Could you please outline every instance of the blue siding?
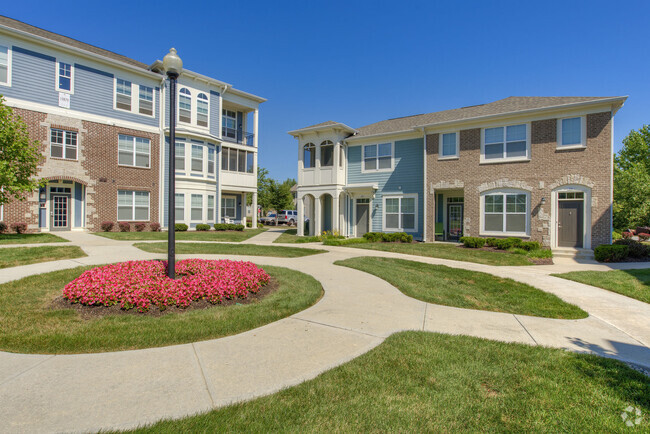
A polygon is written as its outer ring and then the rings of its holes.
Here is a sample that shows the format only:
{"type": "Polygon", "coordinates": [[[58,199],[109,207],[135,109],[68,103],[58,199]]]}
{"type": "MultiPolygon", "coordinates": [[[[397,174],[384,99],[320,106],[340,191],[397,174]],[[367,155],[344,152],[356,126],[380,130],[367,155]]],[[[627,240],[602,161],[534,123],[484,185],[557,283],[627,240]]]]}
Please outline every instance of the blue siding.
{"type": "Polygon", "coordinates": [[[371,231],[382,232],[383,202],[383,196],[394,194],[417,194],[418,232],[408,232],[421,240],[424,229],[424,194],[423,190],[424,182],[423,159],[423,138],[395,141],[394,158],[394,170],[387,172],[361,173],[362,156],[362,146],[350,146],[348,150],[348,184],[352,185],[358,183],[378,183],[378,189],[371,205],[371,231]]]}
{"type": "Polygon", "coordinates": [[[219,92],[213,91],[211,89],[209,99],[210,97],[210,116],[209,114],[210,133],[214,136],[220,136],[219,125],[221,113],[221,108],[219,102],[219,92]]]}
{"type": "Polygon", "coordinates": [[[55,90],[55,78],[56,74],[54,58],[47,56],[36,55],[37,53],[14,46],[12,48],[12,83],[11,87],[2,87],[2,94],[6,96],[28,101],[32,102],[58,106],[58,94],[55,90]]]}
{"type": "Polygon", "coordinates": [[[74,190],[75,211],[74,222],[74,227],[82,227],[83,225],[82,221],[83,211],[83,187],[80,183],[75,183],[74,190]]]}

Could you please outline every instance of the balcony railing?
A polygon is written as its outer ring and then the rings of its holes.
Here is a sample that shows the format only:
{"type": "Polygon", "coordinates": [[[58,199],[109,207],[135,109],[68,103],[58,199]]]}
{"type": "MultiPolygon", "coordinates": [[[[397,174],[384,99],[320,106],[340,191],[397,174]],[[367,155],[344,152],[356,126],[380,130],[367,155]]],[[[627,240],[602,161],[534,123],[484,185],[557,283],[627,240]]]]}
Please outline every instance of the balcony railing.
{"type": "Polygon", "coordinates": [[[244,145],[250,146],[254,146],[254,133],[245,132],[241,130],[226,127],[222,127],[222,138],[227,141],[244,145]]]}

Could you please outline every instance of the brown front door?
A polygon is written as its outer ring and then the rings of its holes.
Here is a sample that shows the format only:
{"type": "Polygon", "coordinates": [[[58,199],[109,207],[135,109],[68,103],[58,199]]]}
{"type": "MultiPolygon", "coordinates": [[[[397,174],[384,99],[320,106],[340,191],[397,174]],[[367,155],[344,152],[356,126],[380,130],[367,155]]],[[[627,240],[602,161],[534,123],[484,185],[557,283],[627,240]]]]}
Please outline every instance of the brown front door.
{"type": "Polygon", "coordinates": [[[583,247],[583,232],[584,201],[580,200],[560,200],[558,203],[558,247],[583,247]]]}

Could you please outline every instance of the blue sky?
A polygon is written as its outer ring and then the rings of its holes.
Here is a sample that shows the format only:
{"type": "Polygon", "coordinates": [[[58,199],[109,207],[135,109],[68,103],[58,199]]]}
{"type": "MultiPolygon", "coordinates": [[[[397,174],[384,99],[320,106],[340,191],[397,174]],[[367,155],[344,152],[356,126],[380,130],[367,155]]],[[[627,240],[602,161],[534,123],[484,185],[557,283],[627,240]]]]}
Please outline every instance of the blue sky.
{"type": "Polygon", "coordinates": [[[484,103],[514,95],[522,96],[629,95],[628,101],[615,118],[615,149],[630,131],[650,122],[650,37],[648,31],[649,1],[554,1],[538,2],[510,1],[402,1],[340,2],[294,1],[170,2],[166,1],[60,2],[23,0],[19,2],[4,2],[0,9],[1,14],[149,63],[165,54],[171,45],[177,48],[187,68],[230,83],[236,87],[269,99],[260,108],[260,166],[268,168],[272,177],[280,179],[297,176],[297,143],[286,131],[332,119],[357,127],[385,119],[484,103]]]}

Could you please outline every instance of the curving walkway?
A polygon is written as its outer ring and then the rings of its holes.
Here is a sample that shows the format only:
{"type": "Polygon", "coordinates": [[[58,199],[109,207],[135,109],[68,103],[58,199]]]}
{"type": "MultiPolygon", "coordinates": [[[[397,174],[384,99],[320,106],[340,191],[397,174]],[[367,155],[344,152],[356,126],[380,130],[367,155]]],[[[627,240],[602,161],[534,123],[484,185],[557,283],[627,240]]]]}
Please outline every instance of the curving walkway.
{"type": "MultiPolygon", "coordinates": [[[[650,367],[650,305],[604,290],[549,276],[554,267],[500,267],[350,248],[321,246],[329,253],[292,259],[217,255],[182,255],[178,257],[228,258],[250,260],[259,264],[283,266],[310,274],[322,283],[326,294],[317,304],[288,318],[235,336],[183,345],[123,352],[71,355],[27,355],[0,352],[0,417],[3,432],[59,432],[130,428],[164,418],[177,418],[231,403],[271,393],[314,377],[324,371],[350,360],[380,344],[390,334],[403,330],[419,330],[468,335],[506,341],[565,348],[573,351],[590,352],[650,367]],[[360,256],[388,256],[485,272],[532,284],[584,309],[591,315],[584,320],[558,320],[455,308],[429,304],[408,297],[383,280],[360,271],[333,265],[335,261],[360,256]]],[[[165,255],[147,253],[131,246],[132,242],[116,241],[84,233],[72,233],[64,236],[83,248],[89,257],[0,270],[0,283],[33,274],[78,266],[136,259],[161,258],[165,255]]],[[[276,228],[252,238],[252,242],[268,243],[282,232],[276,228]]]]}

